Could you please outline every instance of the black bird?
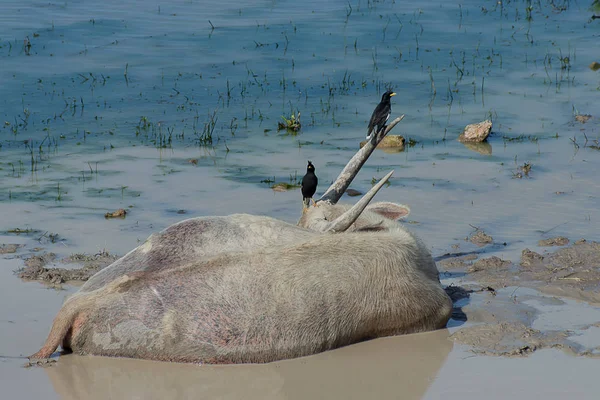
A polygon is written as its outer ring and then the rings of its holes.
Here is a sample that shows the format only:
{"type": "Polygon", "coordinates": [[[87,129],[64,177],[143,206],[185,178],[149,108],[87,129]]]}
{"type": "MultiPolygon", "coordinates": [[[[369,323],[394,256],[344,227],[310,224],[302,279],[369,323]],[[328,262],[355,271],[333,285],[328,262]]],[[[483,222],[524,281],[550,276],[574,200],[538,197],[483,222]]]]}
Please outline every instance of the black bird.
{"type": "Polygon", "coordinates": [[[391,90],[387,90],[382,96],[381,102],[377,106],[374,111],[371,117],[368,127],[368,131],[366,139],[369,140],[374,129],[376,125],[377,127],[376,134],[380,133],[384,127],[391,114],[391,97],[397,94],[391,90]]]}
{"type": "Polygon", "coordinates": [[[313,203],[316,207],[316,202],[312,198],[316,191],[318,183],[318,179],[315,173],[315,168],[311,161],[308,161],[307,172],[302,179],[301,187],[301,191],[303,196],[303,208],[307,208],[310,204],[311,199],[313,203]]]}

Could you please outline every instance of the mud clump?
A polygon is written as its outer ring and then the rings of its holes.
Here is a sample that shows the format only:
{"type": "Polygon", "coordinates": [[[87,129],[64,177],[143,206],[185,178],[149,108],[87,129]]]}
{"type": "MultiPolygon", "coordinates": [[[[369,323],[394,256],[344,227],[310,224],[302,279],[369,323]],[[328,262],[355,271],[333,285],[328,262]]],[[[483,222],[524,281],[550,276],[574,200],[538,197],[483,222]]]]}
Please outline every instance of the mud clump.
{"type": "Polygon", "coordinates": [[[58,361],[55,359],[48,358],[46,359],[31,359],[23,365],[24,368],[37,367],[48,367],[53,365],[58,361]]]}
{"type": "Polygon", "coordinates": [[[565,237],[554,237],[556,238],[552,238],[541,240],[537,244],[541,247],[556,246],[563,246],[569,244],[569,239],[565,237]]]}
{"type": "Polygon", "coordinates": [[[75,254],[59,261],[64,264],[82,264],[82,268],[61,268],[59,267],[47,268],[46,265],[56,260],[56,255],[53,253],[45,253],[41,255],[34,255],[25,260],[25,268],[17,272],[19,277],[26,280],[33,280],[42,281],[56,286],[66,282],[79,281],[85,281],[102,269],[114,262],[118,257],[105,251],[93,255],[75,254]]]}
{"type": "Polygon", "coordinates": [[[25,265],[27,268],[36,269],[43,268],[47,264],[53,262],[56,258],[56,254],[52,253],[45,253],[41,255],[35,255],[30,257],[25,260],[25,265]]]}
{"type": "Polygon", "coordinates": [[[1,244],[0,247],[0,254],[11,254],[16,253],[16,252],[19,248],[23,247],[23,245],[17,244],[1,244]]]}
{"type": "Polygon", "coordinates": [[[545,283],[546,289],[554,287],[567,292],[588,291],[588,296],[591,295],[595,298],[594,303],[600,302],[600,243],[594,242],[579,242],[569,247],[562,248],[551,254],[546,256],[541,264],[531,270],[528,270],[529,274],[523,276],[526,278],[538,280],[545,283]]]}
{"type": "Polygon", "coordinates": [[[478,354],[500,356],[525,356],[537,350],[545,348],[561,348],[565,347],[565,341],[568,337],[568,333],[557,331],[542,332],[531,328],[519,322],[499,322],[501,323],[479,325],[461,329],[450,336],[454,341],[463,344],[473,347],[472,351],[478,354]]]}
{"type": "Polygon", "coordinates": [[[296,189],[300,187],[300,185],[287,183],[283,182],[285,183],[276,183],[270,187],[276,192],[285,192],[287,191],[296,189]]]}
{"type": "Polygon", "coordinates": [[[354,189],[349,188],[346,190],[346,194],[351,197],[354,197],[362,195],[363,193],[359,191],[354,189]]]}
{"type": "Polygon", "coordinates": [[[575,120],[583,124],[584,123],[585,123],[592,118],[592,116],[588,114],[579,114],[575,116],[575,120]]]}
{"type": "Polygon", "coordinates": [[[527,248],[522,251],[522,252],[520,264],[522,267],[529,267],[535,264],[538,264],[542,262],[544,258],[545,257],[540,254],[535,252],[527,248]]]}
{"type": "Polygon", "coordinates": [[[482,230],[478,230],[468,238],[470,242],[480,247],[482,247],[493,242],[493,240],[492,236],[488,235],[483,231],[482,230]]]}
{"type": "Polygon", "coordinates": [[[479,260],[474,263],[467,269],[467,273],[471,273],[475,272],[488,270],[493,269],[500,269],[505,267],[511,264],[511,261],[503,260],[496,256],[491,257],[479,260]]]}
{"type": "Polygon", "coordinates": [[[124,209],[119,209],[113,212],[108,212],[104,214],[105,219],[118,218],[124,219],[126,217],[127,211],[124,209]]]}
{"type": "Polygon", "coordinates": [[[477,259],[477,255],[473,254],[469,254],[462,256],[449,258],[441,261],[438,264],[446,270],[462,269],[466,269],[471,264],[467,261],[472,261],[477,259]]]}

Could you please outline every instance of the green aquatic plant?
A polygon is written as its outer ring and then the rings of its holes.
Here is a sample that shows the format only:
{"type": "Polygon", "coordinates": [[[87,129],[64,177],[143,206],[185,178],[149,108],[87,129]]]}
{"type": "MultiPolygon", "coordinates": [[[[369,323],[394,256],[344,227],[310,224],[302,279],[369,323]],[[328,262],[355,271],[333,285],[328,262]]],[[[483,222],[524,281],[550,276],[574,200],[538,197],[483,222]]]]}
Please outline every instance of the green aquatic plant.
{"type": "Polygon", "coordinates": [[[24,51],[27,56],[30,56],[31,54],[31,49],[32,45],[28,35],[24,40],[24,51]]]}
{"type": "Polygon", "coordinates": [[[502,138],[505,143],[508,142],[523,142],[527,140],[533,143],[537,143],[539,139],[537,136],[531,135],[526,135],[522,134],[520,135],[515,137],[503,136],[502,138]]]}
{"type": "Polygon", "coordinates": [[[23,234],[29,234],[33,233],[40,232],[39,230],[35,230],[35,231],[31,228],[17,228],[10,229],[4,232],[18,235],[23,234]]]}
{"type": "MultiPolygon", "coordinates": [[[[373,186],[377,184],[380,180],[379,178],[373,177],[372,177],[371,181],[371,185],[373,186]]],[[[388,179],[385,183],[386,187],[389,187],[391,184],[389,180],[388,179]]]]}
{"type": "Polygon", "coordinates": [[[152,125],[152,124],[146,116],[141,116],[137,126],[136,127],[136,136],[140,136],[139,135],[142,131],[146,133],[151,129],[152,125]]]}
{"type": "MultiPolygon", "coordinates": [[[[209,119],[204,125],[202,132],[198,132],[196,129],[196,125],[194,122],[194,133],[199,144],[204,146],[208,145],[212,145],[213,141],[213,135],[216,125],[218,119],[217,114],[218,109],[215,109],[212,114],[209,114],[209,119]]],[[[198,117],[197,115],[194,120],[197,121],[198,117]]]]}
{"type": "Polygon", "coordinates": [[[278,130],[285,130],[297,133],[301,128],[300,113],[299,111],[295,114],[293,111],[289,119],[282,115],[283,122],[278,122],[278,130]]]}
{"type": "Polygon", "coordinates": [[[268,178],[264,179],[260,181],[260,183],[264,183],[268,184],[276,182],[275,181],[275,177],[272,178],[274,179],[268,178]]]}

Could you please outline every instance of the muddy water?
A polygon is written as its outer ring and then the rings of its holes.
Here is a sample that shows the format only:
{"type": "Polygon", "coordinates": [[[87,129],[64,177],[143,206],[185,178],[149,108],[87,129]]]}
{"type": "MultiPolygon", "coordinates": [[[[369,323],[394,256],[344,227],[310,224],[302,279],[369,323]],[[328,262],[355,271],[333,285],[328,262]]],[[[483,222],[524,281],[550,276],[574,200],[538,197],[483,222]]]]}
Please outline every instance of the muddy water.
{"type": "Polygon", "coordinates": [[[204,367],[126,360],[94,357],[71,357],[63,364],[46,370],[49,380],[59,394],[66,399],[103,399],[110,393],[117,398],[190,398],[194,397],[221,398],[310,398],[321,397],[328,393],[337,397],[364,398],[375,390],[383,396],[391,398],[404,391],[403,387],[410,386],[406,394],[416,399],[423,395],[443,364],[452,346],[443,331],[427,335],[421,335],[404,338],[389,338],[379,341],[361,344],[297,361],[288,361],[256,366],[204,367]],[[415,349],[421,354],[410,363],[398,364],[397,360],[415,349]],[[348,364],[346,369],[337,368],[341,364],[348,364]],[[108,379],[110,386],[104,385],[108,379]],[[369,354],[363,359],[362,354],[369,354]]]}
{"type": "MultiPolygon", "coordinates": [[[[115,2],[46,3],[25,1],[0,3],[0,216],[0,242],[25,244],[17,253],[0,257],[0,380],[6,398],[186,398],[201,395],[231,398],[368,398],[432,398],[449,397],[526,398],[541,394],[548,398],[597,398],[589,382],[597,360],[545,349],[520,359],[474,355],[469,348],[447,340],[448,334],[473,323],[491,300],[486,293],[471,296],[467,322],[451,320],[449,331],[377,340],[302,359],[257,366],[203,367],[66,355],[51,367],[23,369],[24,357],[39,348],[64,297],[77,289],[70,284],[62,292],[21,281],[12,273],[37,246],[64,257],[74,253],[127,252],[152,233],[186,217],[247,212],[296,221],[301,209],[298,190],[273,192],[268,181],[295,183],[303,173],[307,158],[315,163],[323,191],[358,147],[371,112],[387,84],[394,86],[393,113],[407,116],[394,132],[417,142],[398,153],[375,152],[351,187],[363,191],[390,169],[397,171],[379,198],[408,204],[412,211],[407,226],[423,238],[437,257],[447,252],[481,252],[517,262],[524,247],[541,252],[537,241],[555,236],[600,240],[597,226],[600,189],[597,114],[584,124],[575,120],[575,114],[595,114],[600,75],[587,67],[594,60],[598,20],[590,20],[589,4],[570,2],[379,2],[248,2],[148,1],[136,6],[115,2]],[[495,124],[488,145],[469,149],[455,140],[464,125],[491,117],[495,124]],[[299,109],[304,127],[297,135],[277,131],[277,121],[299,109]],[[463,240],[478,226],[494,237],[494,243],[481,249],[463,240]],[[129,210],[126,219],[104,220],[104,213],[121,208],[129,210]],[[532,164],[529,176],[517,177],[519,165],[532,164]]],[[[587,326],[597,322],[597,307],[529,292],[518,312],[537,330],[573,330],[572,340],[591,350],[600,347],[599,329],[587,326]]],[[[465,283],[469,278],[449,272],[442,283],[465,283]]],[[[512,301],[511,288],[498,292],[503,301],[512,301]]]]}

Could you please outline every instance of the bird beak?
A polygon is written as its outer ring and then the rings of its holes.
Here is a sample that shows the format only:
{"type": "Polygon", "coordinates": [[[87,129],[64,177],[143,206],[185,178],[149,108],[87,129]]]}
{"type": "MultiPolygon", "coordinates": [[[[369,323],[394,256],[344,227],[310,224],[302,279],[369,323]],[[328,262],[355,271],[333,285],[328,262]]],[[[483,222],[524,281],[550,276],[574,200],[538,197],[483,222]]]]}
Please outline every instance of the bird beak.
{"type": "Polygon", "coordinates": [[[395,91],[394,93],[392,93],[391,92],[390,97],[392,96],[395,96],[396,95],[395,91]]]}

